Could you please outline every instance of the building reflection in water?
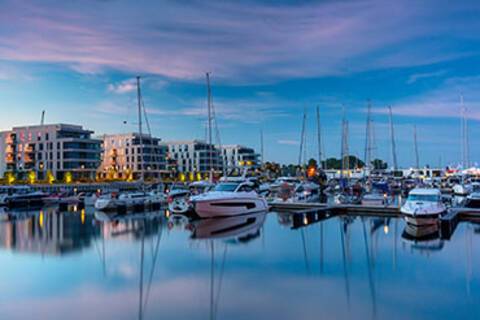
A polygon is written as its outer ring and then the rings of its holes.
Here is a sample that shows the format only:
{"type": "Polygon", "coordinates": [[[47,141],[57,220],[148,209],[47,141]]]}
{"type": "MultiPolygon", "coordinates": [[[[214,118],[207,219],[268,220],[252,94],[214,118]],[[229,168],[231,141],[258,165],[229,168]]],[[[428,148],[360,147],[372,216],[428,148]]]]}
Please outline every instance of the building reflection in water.
{"type": "MultiPolygon", "coordinates": [[[[160,313],[156,305],[159,294],[164,298],[169,294],[160,290],[158,284],[165,280],[163,272],[174,279],[191,276],[190,268],[194,268],[194,275],[206,280],[198,288],[208,301],[205,305],[211,320],[226,314],[236,296],[228,287],[237,281],[244,271],[244,265],[255,265],[254,273],[267,276],[273,270],[279,273],[282,277],[273,277],[271,281],[281,282],[283,276],[295,278],[299,286],[306,286],[310,283],[319,284],[319,288],[331,281],[333,285],[331,294],[341,311],[349,317],[356,317],[360,301],[366,303],[361,318],[382,318],[385,314],[386,306],[384,300],[387,281],[397,283],[409,269],[404,266],[408,263],[417,263],[416,268],[424,270],[428,281],[430,274],[424,258],[433,255],[448,254],[449,244],[465,250],[465,258],[455,260],[454,265],[465,265],[465,291],[468,296],[475,294],[472,239],[479,229],[477,225],[462,222],[457,235],[444,236],[439,227],[416,228],[405,224],[403,220],[389,216],[384,217],[335,215],[330,212],[284,213],[263,213],[220,219],[191,220],[183,216],[171,215],[167,221],[163,212],[114,217],[107,217],[82,211],[61,213],[53,209],[45,209],[41,211],[14,213],[0,223],[0,244],[3,249],[19,252],[52,255],[62,255],[92,247],[91,254],[98,252],[103,265],[103,277],[113,282],[112,272],[107,274],[106,263],[119,264],[118,256],[128,256],[134,271],[132,281],[124,284],[133,286],[135,290],[135,313],[138,307],[138,320],[149,316],[156,319],[160,313]],[[170,232],[188,232],[192,246],[175,246],[181,237],[162,237],[163,228],[168,228],[170,232]],[[261,241],[263,250],[270,251],[265,260],[255,252],[255,245],[261,241]],[[169,259],[158,258],[163,249],[169,250],[169,259]],[[192,255],[190,250],[203,250],[209,255],[192,255]],[[120,240],[121,250],[111,250],[116,240],[120,240]],[[186,259],[181,268],[170,261],[186,259]],[[155,273],[162,262],[161,277],[155,273]],[[265,244],[265,228],[269,236],[265,244]],[[240,263],[242,267],[237,269],[234,263],[240,263]],[[278,257],[268,259],[269,254],[278,257]],[[397,268],[397,254],[400,259],[397,268]]],[[[295,291],[296,282],[287,284],[295,291]]],[[[317,312],[318,305],[308,305],[317,312]]],[[[307,301],[308,295],[301,298],[307,301]]]]}
{"type": "Polygon", "coordinates": [[[99,227],[93,222],[93,217],[86,214],[84,210],[72,213],[62,213],[52,208],[48,208],[43,210],[3,213],[9,217],[0,224],[0,245],[9,250],[27,253],[35,253],[45,255],[60,255],[80,250],[90,246],[93,238],[98,236],[100,231],[99,227]]]}

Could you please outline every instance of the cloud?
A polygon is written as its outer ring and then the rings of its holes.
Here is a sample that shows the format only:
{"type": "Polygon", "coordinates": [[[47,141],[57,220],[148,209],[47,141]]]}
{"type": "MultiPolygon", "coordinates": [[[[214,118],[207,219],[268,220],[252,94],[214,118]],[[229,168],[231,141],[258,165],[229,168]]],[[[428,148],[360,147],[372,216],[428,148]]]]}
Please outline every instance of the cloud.
{"type": "Polygon", "coordinates": [[[440,71],[436,71],[427,73],[420,73],[412,74],[407,81],[407,84],[412,84],[418,81],[418,80],[435,77],[440,77],[446,74],[447,72],[447,70],[438,70],[440,71]]]}
{"type": "Polygon", "coordinates": [[[278,145],[279,144],[286,145],[299,145],[299,141],[295,140],[281,139],[279,140],[277,140],[278,145]]]}
{"type": "Polygon", "coordinates": [[[122,94],[132,92],[136,90],[137,88],[135,79],[128,79],[116,84],[111,83],[110,85],[109,83],[107,88],[109,92],[117,93],[118,94],[122,94]]]}
{"type": "Polygon", "coordinates": [[[425,64],[454,59],[466,55],[476,54],[478,50],[462,50],[463,41],[477,40],[480,21],[462,13],[479,12],[479,3],[450,4],[442,1],[399,1],[392,3],[378,0],[310,2],[294,5],[254,2],[162,2],[150,1],[139,5],[126,1],[111,2],[107,1],[90,1],[88,6],[78,2],[60,2],[48,0],[39,4],[4,0],[0,17],[0,59],[15,61],[63,64],[80,73],[97,73],[112,70],[153,75],[186,80],[200,80],[207,70],[223,81],[240,83],[269,82],[290,78],[301,78],[343,74],[374,69],[425,64]]]}
{"type": "MultiPolygon", "coordinates": [[[[480,97],[477,92],[480,92],[480,76],[475,76],[471,77],[455,77],[445,80],[438,88],[414,97],[409,98],[399,102],[398,104],[392,107],[392,112],[396,115],[409,117],[432,118],[456,118],[460,117],[461,111],[460,95],[464,96],[464,104],[466,108],[469,119],[480,120],[480,97]]],[[[372,111],[379,114],[388,114],[388,108],[376,108],[372,111]]]]}

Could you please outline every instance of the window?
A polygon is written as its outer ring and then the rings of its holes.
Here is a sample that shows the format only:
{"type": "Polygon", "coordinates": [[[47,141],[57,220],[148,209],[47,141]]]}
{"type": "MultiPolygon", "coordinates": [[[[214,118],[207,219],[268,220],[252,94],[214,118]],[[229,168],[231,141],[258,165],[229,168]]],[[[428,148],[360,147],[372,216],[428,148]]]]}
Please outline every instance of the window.
{"type": "Polygon", "coordinates": [[[253,191],[253,188],[251,186],[247,185],[243,185],[239,190],[239,191],[244,192],[249,192],[253,191]]]}
{"type": "Polygon", "coordinates": [[[434,202],[438,202],[440,201],[440,197],[437,195],[419,194],[410,194],[408,197],[408,201],[417,201],[434,202]]]}
{"type": "Polygon", "coordinates": [[[231,192],[235,191],[238,186],[238,184],[236,183],[220,183],[222,184],[218,184],[214,189],[216,191],[222,191],[231,192]]]}

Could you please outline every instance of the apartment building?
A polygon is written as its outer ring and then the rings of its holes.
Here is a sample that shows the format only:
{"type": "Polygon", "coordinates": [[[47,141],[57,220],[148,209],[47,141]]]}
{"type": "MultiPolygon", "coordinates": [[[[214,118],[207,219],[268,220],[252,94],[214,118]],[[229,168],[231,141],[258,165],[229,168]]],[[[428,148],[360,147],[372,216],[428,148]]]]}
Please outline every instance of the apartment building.
{"type": "Polygon", "coordinates": [[[96,139],[92,138],[93,131],[83,129],[82,126],[66,124],[49,124],[47,125],[39,125],[19,127],[15,127],[8,131],[0,132],[0,149],[4,153],[0,158],[0,175],[4,176],[6,172],[13,172],[18,178],[22,179],[30,172],[35,172],[37,179],[45,179],[48,171],[58,180],[62,180],[68,171],[74,179],[95,179],[96,171],[100,163],[101,141],[96,139]]]}
{"type": "Polygon", "coordinates": [[[102,164],[100,170],[101,174],[104,178],[117,179],[139,179],[143,173],[145,179],[156,179],[160,178],[162,173],[166,173],[166,164],[167,146],[161,143],[161,139],[153,137],[147,134],[131,133],[106,135],[103,138],[103,146],[104,150],[102,160],[102,164]],[[142,161],[143,163],[143,171],[142,168],[142,161]]]}
{"type": "Polygon", "coordinates": [[[188,141],[175,141],[165,142],[165,144],[168,148],[168,158],[172,166],[176,171],[185,173],[190,172],[196,172],[205,173],[212,170],[217,171],[223,171],[223,164],[220,151],[215,146],[200,140],[190,140],[188,141]]]}
{"type": "Polygon", "coordinates": [[[254,168],[259,167],[260,165],[259,157],[260,155],[256,153],[254,149],[241,145],[224,145],[221,149],[224,164],[229,169],[235,168],[243,166],[248,166],[254,168]]]}

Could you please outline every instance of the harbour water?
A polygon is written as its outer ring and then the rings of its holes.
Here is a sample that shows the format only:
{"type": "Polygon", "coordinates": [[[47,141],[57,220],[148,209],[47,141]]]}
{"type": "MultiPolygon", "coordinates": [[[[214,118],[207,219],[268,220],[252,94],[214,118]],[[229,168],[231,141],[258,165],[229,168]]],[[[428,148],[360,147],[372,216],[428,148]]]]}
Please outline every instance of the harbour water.
{"type": "Polygon", "coordinates": [[[177,219],[162,212],[112,221],[102,221],[101,217],[85,211],[60,213],[55,208],[15,215],[0,223],[0,314],[2,319],[269,319],[474,319],[480,318],[479,265],[480,225],[461,221],[450,239],[441,239],[434,234],[415,242],[405,231],[405,221],[396,218],[334,217],[313,224],[295,225],[289,214],[270,213],[257,215],[241,221],[218,220],[214,225],[191,224],[184,219],[177,219]]]}

